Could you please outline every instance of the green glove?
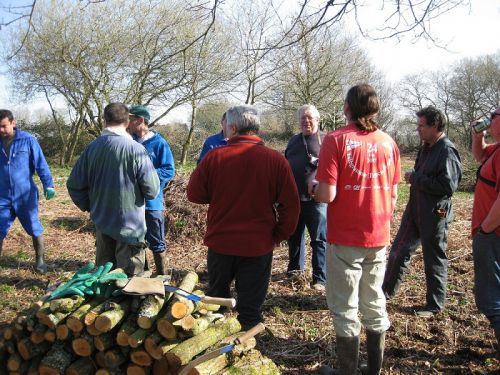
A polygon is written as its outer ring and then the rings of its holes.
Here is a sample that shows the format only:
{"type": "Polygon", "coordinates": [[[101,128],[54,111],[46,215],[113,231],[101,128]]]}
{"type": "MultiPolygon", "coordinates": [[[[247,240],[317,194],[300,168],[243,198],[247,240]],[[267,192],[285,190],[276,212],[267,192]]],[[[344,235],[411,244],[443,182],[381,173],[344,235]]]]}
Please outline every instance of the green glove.
{"type": "Polygon", "coordinates": [[[48,200],[52,199],[55,195],[55,189],[51,187],[47,187],[49,188],[44,189],[44,195],[47,200],[48,200]]]}
{"type": "Polygon", "coordinates": [[[85,282],[90,279],[94,277],[94,274],[90,272],[95,266],[93,262],[90,262],[84,266],[77,271],[73,276],[71,280],[60,286],[54,291],[48,299],[49,300],[60,298],[64,296],[78,295],[83,296],[89,293],[85,293],[85,282]]]}

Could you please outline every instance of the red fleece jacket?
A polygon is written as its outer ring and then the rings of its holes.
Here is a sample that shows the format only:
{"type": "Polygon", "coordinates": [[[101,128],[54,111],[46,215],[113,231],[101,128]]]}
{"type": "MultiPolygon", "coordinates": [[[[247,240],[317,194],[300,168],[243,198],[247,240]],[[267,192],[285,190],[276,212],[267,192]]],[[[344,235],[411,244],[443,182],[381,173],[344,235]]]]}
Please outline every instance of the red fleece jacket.
{"type": "Polygon", "coordinates": [[[264,146],[262,139],[253,135],[239,135],[231,138],[226,146],[211,150],[192,173],[187,188],[188,201],[201,204],[209,204],[207,219],[207,231],[204,238],[204,244],[218,253],[239,256],[259,256],[269,253],[274,247],[293,233],[297,224],[300,206],[297,190],[290,167],[283,155],[276,151],[264,146]]]}

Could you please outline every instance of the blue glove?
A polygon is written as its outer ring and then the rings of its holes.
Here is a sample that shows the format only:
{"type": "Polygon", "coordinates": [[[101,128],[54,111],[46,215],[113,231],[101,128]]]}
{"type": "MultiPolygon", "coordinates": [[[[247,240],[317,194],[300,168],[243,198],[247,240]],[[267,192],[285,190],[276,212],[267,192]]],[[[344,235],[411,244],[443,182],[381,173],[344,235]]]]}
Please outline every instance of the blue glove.
{"type": "Polygon", "coordinates": [[[49,187],[45,189],[44,190],[44,195],[47,200],[48,200],[52,199],[55,195],[55,189],[50,187],[49,187]]]}

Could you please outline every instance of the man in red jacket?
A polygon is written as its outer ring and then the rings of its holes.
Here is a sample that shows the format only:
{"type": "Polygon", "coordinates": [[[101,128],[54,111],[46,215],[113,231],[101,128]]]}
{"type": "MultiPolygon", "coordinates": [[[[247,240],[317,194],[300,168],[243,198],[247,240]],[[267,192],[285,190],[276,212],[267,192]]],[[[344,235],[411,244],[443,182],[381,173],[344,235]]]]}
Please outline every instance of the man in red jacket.
{"type": "Polygon", "coordinates": [[[265,146],[263,140],[257,136],[260,125],[258,114],[253,106],[243,105],[230,108],[227,112],[227,135],[229,139],[227,145],[214,149],[204,157],[192,174],[186,190],[189,201],[201,204],[209,204],[207,219],[207,231],[204,238],[204,243],[208,248],[207,264],[209,277],[208,295],[220,297],[230,297],[230,284],[235,279],[238,319],[245,330],[263,321],[261,309],[264,302],[270,279],[273,249],[293,233],[297,223],[300,207],[298,193],[291,170],[287,161],[280,153],[265,146]]]}

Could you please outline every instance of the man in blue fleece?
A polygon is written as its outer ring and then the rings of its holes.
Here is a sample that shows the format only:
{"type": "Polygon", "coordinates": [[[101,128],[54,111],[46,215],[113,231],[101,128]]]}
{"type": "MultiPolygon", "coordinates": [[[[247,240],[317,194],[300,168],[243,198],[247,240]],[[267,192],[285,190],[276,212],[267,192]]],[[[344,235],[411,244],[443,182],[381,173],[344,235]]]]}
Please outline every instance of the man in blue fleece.
{"type": "Polygon", "coordinates": [[[146,240],[150,249],[152,250],[155,262],[157,274],[165,275],[167,271],[168,267],[166,252],[164,209],[163,190],[168,181],[172,179],[175,173],[174,160],[169,144],[160,134],[149,129],[149,124],[151,116],[147,108],[141,105],[129,107],[129,130],[133,135],[135,140],[143,145],[146,149],[159,177],[160,183],[160,192],[154,199],[146,200],[146,210],[145,214],[147,230],[146,235],[146,240]]]}
{"type": "Polygon", "coordinates": [[[3,242],[16,216],[26,231],[32,238],[36,256],[36,271],[40,273],[46,272],[47,267],[44,260],[43,228],[38,215],[38,190],[33,180],[33,175],[36,171],[43,185],[45,199],[51,199],[55,196],[54,183],[49,168],[39,144],[33,135],[16,128],[16,121],[11,111],[3,109],[0,112],[0,136],[1,140],[0,149],[0,257],[3,251],[3,242]]]}

